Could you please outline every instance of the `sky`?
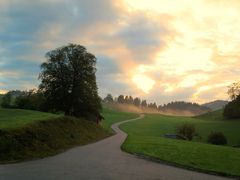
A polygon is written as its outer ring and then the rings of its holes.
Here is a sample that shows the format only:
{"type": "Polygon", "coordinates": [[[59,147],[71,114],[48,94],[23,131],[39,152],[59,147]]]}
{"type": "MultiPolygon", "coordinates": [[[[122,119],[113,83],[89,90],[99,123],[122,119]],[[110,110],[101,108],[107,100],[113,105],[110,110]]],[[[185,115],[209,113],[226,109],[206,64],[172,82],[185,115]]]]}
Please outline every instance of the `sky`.
{"type": "Polygon", "coordinates": [[[103,97],[110,92],[114,97],[122,94],[136,96],[161,104],[173,101],[188,101],[202,103],[218,99],[228,99],[227,88],[230,84],[239,80],[240,70],[240,0],[234,0],[155,0],[40,0],[36,1],[28,0],[0,0],[0,93],[15,89],[25,90],[35,88],[41,83],[38,79],[41,64],[45,61],[45,54],[54,49],[70,43],[80,44],[86,47],[88,51],[97,57],[97,82],[99,89],[99,94],[103,97]]]}

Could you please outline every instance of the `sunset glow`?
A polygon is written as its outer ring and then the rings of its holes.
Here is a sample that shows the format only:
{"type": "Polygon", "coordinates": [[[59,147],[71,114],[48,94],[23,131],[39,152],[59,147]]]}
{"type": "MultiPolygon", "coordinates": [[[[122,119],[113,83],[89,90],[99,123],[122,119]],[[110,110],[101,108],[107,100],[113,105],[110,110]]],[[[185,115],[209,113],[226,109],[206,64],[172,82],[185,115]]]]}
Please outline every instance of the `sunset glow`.
{"type": "Polygon", "coordinates": [[[240,73],[240,10],[240,1],[236,0],[181,0],[113,0],[104,0],[100,1],[94,0],[87,1],[81,0],[74,0],[70,2],[59,1],[56,8],[55,0],[43,0],[38,2],[27,0],[23,2],[3,0],[0,7],[0,11],[3,15],[0,20],[1,30],[0,42],[5,43],[0,49],[0,93],[12,89],[28,89],[37,87],[38,81],[39,65],[45,60],[44,55],[48,51],[68,43],[82,44],[97,57],[97,80],[101,97],[111,92],[114,96],[121,94],[136,95],[140,94],[143,98],[156,101],[160,104],[175,100],[184,100],[202,103],[217,99],[227,99],[227,86],[239,79],[240,73]]]}
{"type": "Polygon", "coordinates": [[[133,81],[139,89],[148,94],[153,87],[153,86],[155,83],[153,80],[146,76],[142,75],[135,75],[132,79],[133,81]]]}

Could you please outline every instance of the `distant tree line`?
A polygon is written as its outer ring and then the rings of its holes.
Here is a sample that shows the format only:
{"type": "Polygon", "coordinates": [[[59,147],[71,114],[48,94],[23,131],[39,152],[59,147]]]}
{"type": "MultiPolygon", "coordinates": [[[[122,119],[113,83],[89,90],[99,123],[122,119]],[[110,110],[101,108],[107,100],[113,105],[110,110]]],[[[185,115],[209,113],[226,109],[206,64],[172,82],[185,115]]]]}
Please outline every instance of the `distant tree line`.
{"type": "Polygon", "coordinates": [[[34,89],[32,90],[26,91],[14,90],[7,92],[2,98],[1,106],[4,108],[13,108],[24,109],[42,111],[48,111],[48,110],[45,105],[46,100],[43,95],[43,94],[38,91],[34,89]]]}
{"type": "Polygon", "coordinates": [[[173,110],[174,111],[187,111],[191,112],[195,114],[199,114],[201,113],[210,111],[210,109],[206,107],[200,105],[196,103],[180,101],[174,101],[176,102],[171,102],[162,106],[159,107],[160,110],[164,112],[165,111],[173,110]]]}
{"type": "Polygon", "coordinates": [[[138,97],[134,97],[127,95],[119,95],[119,96],[115,98],[110,94],[108,94],[103,100],[103,102],[108,103],[117,103],[121,104],[132,105],[139,108],[146,108],[154,110],[160,112],[167,112],[172,110],[173,111],[179,111],[179,112],[183,111],[187,111],[198,114],[204,112],[210,111],[210,109],[206,107],[200,105],[196,103],[195,103],[180,101],[171,102],[167,104],[161,105],[157,105],[157,103],[155,102],[148,103],[146,100],[140,100],[142,99],[138,97]]]}
{"type": "Polygon", "coordinates": [[[117,96],[119,97],[113,98],[114,97],[110,94],[108,94],[103,100],[104,103],[116,103],[129,105],[133,105],[140,108],[149,108],[156,109],[157,111],[158,107],[154,101],[154,103],[150,103],[148,104],[146,100],[142,100],[138,97],[134,97],[126,95],[127,96],[121,95],[117,96]]]}

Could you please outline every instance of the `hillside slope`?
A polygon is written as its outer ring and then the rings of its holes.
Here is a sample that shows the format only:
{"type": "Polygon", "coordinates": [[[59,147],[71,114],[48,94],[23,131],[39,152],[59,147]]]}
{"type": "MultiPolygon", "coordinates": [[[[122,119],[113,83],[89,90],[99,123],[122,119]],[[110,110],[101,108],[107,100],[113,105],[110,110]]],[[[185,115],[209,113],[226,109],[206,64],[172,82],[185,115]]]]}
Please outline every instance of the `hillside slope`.
{"type": "Polygon", "coordinates": [[[111,134],[105,130],[98,125],[92,122],[82,119],[78,119],[70,117],[59,117],[46,121],[38,121],[34,123],[31,123],[21,128],[6,130],[0,130],[0,161],[3,162],[15,161],[39,158],[55,154],[63,151],[77,145],[87,144],[107,137],[111,134]]]}
{"type": "Polygon", "coordinates": [[[209,115],[205,115],[204,119],[184,117],[178,117],[148,114],[145,115],[144,119],[127,123],[120,126],[121,129],[128,133],[128,137],[121,148],[125,151],[154,159],[164,161],[168,163],[183,167],[217,173],[224,175],[232,175],[240,177],[240,153],[239,148],[234,148],[231,146],[239,146],[239,141],[240,133],[239,129],[240,125],[240,121],[217,120],[217,117],[222,114],[220,110],[209,115]],[[176,133],[175,129],[180,125],[185,123],[190,123],[194,125],[199,136],[193,139],[193,141],[185,141],[167,138],[165,138],[165,134],[174,134],[176,133]],[[209,144],[207,143],[208,135],[212,132],[217,132],[222,132],[226,137],[229,143],[225,146],[220,146],[209,144]],[[211,120],[212,116],[216,119],[211,120]]]}
{"type": "Polygon", "coordinates": [[[112,131],[109,130],[112,123],[132,118],[138,115],[131,113],[118,112],[113,110],[107,109],[104,106],[103,111],[103,115],[106,119],[102,121],[102,126],[83,119],[78,119],[71,117],[66,117],[54,114],[35,111],[16,109],[4,109],[0,108],[0,163],[25,160],[45,157],[51,155],[58,153],[75,146],[82,145],[97,141],[112,135],[112,131]]]}
{"type": "Polygon", "coordinates": [[[46,113],[42,112],[29,110],[17,109],[8,109],[0,108],[0,129],[9,129],[20,128],[30,123],[33,123],[38,121],[47,120],[54,118],[61,117],[61,115],[54,114],[50,113],[46,113]]]}
{"type": "Polygon", "coordinates": [[[193,117],[195,118],[203,120],[215,121],[216,120],[220,121],[222,120],[226,120],[226,119],[223,115],[223,109],[218,109],[220,110],[217,110],[210,112],[197,116],[193,117]]]}
{"type": "Polygon", "coordinates": [[[228,101],[221,100],[217,100],[215,101],[203,104],[201,105],[204,107],[206,107],[212,110],[213,111],[218,110],[224,108],[225,105],[228,104],[228,101]]]}

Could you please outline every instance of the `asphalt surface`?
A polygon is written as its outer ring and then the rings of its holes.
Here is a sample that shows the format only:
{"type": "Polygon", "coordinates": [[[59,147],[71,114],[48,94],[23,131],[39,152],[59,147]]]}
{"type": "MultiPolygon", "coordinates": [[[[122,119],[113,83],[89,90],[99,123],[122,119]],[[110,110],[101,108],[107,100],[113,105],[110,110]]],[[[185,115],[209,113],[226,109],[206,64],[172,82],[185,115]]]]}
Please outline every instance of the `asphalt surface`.
{"type": "Polygon", "coordinates": [[[139,118],[125,121],[113,125],[112,128],[116,131],[116,135],[95,143],[89,145],[77,147],[55,156],[50,157],[38,160],[6,165],[0,165],[0,179],[3,180],[93,180],[97,179],[104,180],[153,180],[157,179],[168,180],[216,180],[227,179],[225,178],[192,171],[154,162],[137,157],[121,151],[120,147],[127,135],[118,128],[118,125],[127,122],[139,119],[143,117],[143,114],[139,118]]]}

